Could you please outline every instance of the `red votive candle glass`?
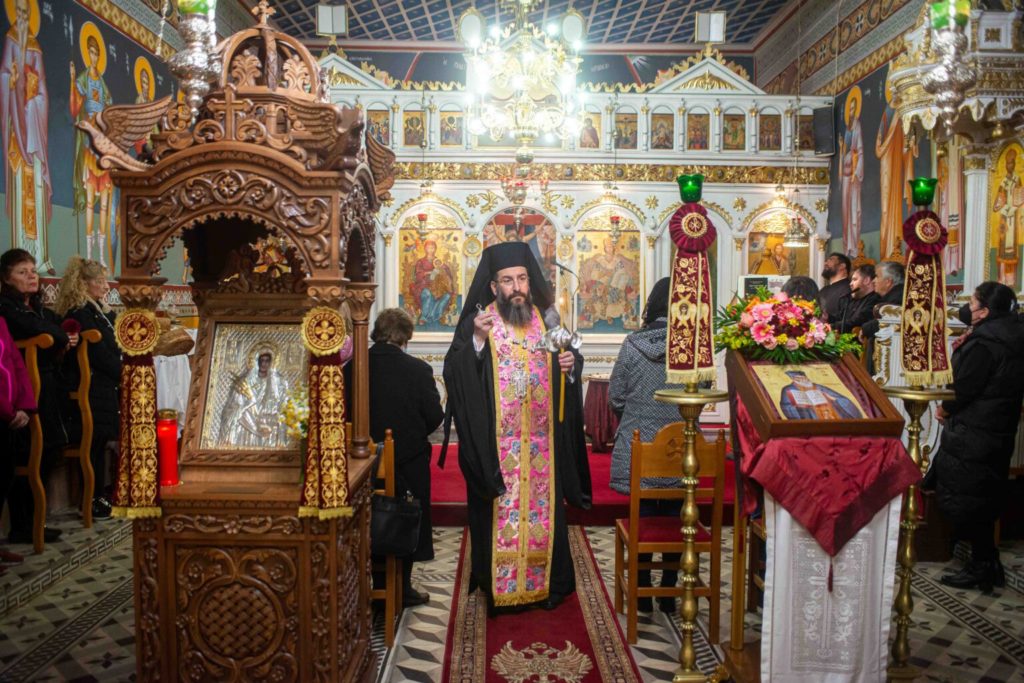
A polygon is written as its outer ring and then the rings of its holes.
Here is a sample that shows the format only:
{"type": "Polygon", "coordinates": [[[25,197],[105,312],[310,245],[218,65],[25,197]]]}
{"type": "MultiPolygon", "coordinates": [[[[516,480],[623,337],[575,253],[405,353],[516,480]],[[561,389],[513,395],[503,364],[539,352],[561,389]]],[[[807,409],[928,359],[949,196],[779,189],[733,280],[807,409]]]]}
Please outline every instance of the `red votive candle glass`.
{"type": "Polygon", "coordinates": [[[159,410],[157,422],[158,474],[161,486],[175,486],[180,484],[178,468],[178,434],[177,411],[173,410],[159,410]]]}

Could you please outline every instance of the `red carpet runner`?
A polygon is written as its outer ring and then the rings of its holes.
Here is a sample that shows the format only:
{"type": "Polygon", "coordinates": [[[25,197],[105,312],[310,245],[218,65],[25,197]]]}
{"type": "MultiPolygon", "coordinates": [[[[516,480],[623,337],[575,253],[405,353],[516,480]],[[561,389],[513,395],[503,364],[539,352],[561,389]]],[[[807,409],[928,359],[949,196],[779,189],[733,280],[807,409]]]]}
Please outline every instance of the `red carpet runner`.
{"type": "Polygon", "coordinates": [[[518,614],[504,615],[488,620],[486,612],[486,601],[479,589],[468,595],[469,572],[468,533],[464,533],[456,579],[456,589],[448,626],[442,682],[451,683],[461,682],[506,683],[513,681],[565,681],[569,683],[639,683],[642,679],[616,618],[586,535],[580,527],[570,526],[569,532],[570,545],[576,573],[577,591],[554,610],[549,612],[536,608],[518,614]]]}

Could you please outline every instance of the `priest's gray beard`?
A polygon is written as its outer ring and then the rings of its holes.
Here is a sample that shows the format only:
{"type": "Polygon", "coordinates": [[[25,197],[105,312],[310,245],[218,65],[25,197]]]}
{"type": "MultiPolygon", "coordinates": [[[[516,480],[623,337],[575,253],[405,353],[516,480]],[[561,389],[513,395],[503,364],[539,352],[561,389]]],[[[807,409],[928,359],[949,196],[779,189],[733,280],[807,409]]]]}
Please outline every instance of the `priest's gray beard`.
{"type": "Polygon", "coordinates": [[[528,292],[524,295],[505,296],[504,292],[499,289],[496,294],[496,303],[497,309],[503,320],[514,328],[523,329],[530,323],[533,313],[532,295],[528,292]]]}

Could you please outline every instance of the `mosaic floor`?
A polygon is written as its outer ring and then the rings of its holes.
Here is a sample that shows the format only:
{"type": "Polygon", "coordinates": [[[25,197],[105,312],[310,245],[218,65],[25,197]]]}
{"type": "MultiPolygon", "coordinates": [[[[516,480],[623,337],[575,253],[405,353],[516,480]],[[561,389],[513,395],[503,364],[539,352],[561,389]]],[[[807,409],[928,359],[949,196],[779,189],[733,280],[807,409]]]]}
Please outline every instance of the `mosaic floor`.
{"type": "MultiPolygon", "coordinates": [[[[135,666],[129,532],[126,524],[108,521],[97,524],[96,532],[81,530],[71,516],[66,519],[64,540],[0,577],[0,682],[29,681],[109,682],[134,681],[135,666]]],[[[974,591],[955,591],[937,582],[942,564],[921,564],[914,581],[915,622],[911,632],[912,661],[925,672],[920,680],[950,683],[1012,681],[1024,683],[1024,595],[1007,587],[987,597],[974,591]]],[[[461,529],[444,528],[435,530],[436,561],[417,566],[415,582],[432,595],[430,603],[404,613],[395,649],[384,650],[378,621],[374,646],[380,655],[379,682],[413,681],[427,683],[440,678],[446,628],[461,529]]],[[[668,681],[675,670],[679,644],[679,625],[658,612],[640,617],[640,637],[632,652],[646,681],[668,681]]],[[[613,535],[611,528],[587,528],[588,533],[607,585],[611,586],[613,535]]],[[[1024,542],[1003,547],[1003,562],[1018,587],[1024,574],[1024,542]]],[[[712,648],[701,642],[698,649],[699,664],[706,673],[713,669],[718,657],[712,648]]],[[[724,553],[723,641],[727,636],[729,552],[724,553]]],[[[748,628],[757,630],[758,617],[748,614],[748,628]]]]}

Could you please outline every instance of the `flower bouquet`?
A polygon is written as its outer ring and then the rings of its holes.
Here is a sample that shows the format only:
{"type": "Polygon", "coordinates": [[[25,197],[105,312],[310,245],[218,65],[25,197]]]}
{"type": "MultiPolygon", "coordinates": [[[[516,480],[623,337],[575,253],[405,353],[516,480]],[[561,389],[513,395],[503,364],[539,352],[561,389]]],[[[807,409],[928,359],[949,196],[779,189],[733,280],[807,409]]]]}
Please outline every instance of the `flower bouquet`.
{"type": "Polygon", "coordinates": [[[791,298],[783,292],[773,296],[766,288],[760,288],[755,295],[725,306],[717,314],[715,324],[717,331],[715,338],[716,345],[738,351],[755,360],[767,360],[779,364],[796,364],[813,360],[837,360],[847,352],[860,352],[861,347],[853,334],[839,334],[819,318],[820,312],[815,302],[791,298]]]}
{"type": "Polygon", "coordinates": [[[310,411],[307,392],[304,388],[298,388],[290,392],[282,407],[282,413],[279,417],[280,422],[286,426],[287,433],[290,437],[300,441],[304,446],[308,431],[309,417],[310,411]]]}

